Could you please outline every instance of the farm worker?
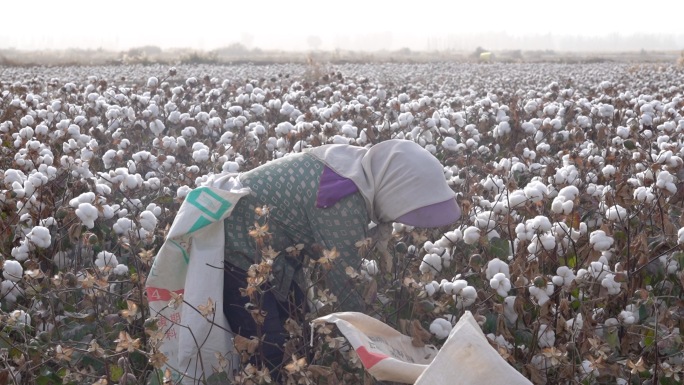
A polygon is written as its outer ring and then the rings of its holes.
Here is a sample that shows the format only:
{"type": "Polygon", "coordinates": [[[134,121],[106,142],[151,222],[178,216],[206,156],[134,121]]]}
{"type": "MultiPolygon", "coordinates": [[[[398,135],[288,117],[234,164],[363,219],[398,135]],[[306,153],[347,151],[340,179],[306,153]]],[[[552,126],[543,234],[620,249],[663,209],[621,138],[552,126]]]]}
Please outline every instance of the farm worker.
{"type": "Polygon", "coordinates": [[[305,302],[305,279],[302,267],[304,255],[315,261],[334,248],[338,255],[325,277],[326,287],[336,296],[339,307],[335,311],[363,311],[365,307],[362,297],[345,271],[346,267],[359,268],[361,259],[357,242],[367,238],[370,220],[385,230],[385,245],[391,234],[391,222],[398,222],[421,228],[431,228],[450,225],[460,217],[460,210],[455,199],[455,194],[447,184],[442,165],[432,154],[414,142],[405,140],[387,140],[368,148],[346,145],[324,145],[303,153],[291,154],[239,175],[239,182],[253,191],[237,203],[230,217],[224,220],[225,243],[224,294],[224,312],[233,331],[248,338],[260,334],[264,336],[261,358],[270,369],[279,367],[283,358],[283,344],[288,334],[283,326],[292,309],[304,307],[305,302]],[[272,278],[267,284],[268,289],[260,298],[260,308],[266,312],[262,325],[258,328],[249,304],[254,302],[245,292],[250,265],[262,263],[262,251],[268,247],[278,253],[273,261],[272,278]]]}

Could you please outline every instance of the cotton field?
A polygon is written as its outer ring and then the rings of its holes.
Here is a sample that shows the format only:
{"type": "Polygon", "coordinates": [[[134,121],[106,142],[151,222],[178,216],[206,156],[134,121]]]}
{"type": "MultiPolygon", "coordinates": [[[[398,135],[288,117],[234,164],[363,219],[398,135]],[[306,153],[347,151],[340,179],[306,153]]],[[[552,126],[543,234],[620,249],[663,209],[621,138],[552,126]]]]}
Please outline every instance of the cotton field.
{"type": "MultiPolygon", "coordinates": [[[[422,343],[441,344],[464,311],[472,311],[499,354],[535,384],[674,384],[683,382],[684,272],[684,69],[668,64],[392,64],[220,66],[0,67],[0,376],[12,384],[172,383],[161,369],[166,361],[157,344],[165,338],[158,320],[149,315],[143,288],[151,263],[184,197],[212,173],[247,171],[268,161],[326,143],[347,143],[365,147],[393,137],[417,142],[441,160],[448,183],[456,190],[463,214],[457,225],[431,232],[395,223],[389,249],[394,267],[390,273],[371,257],[347,273],[356,280],[375,316],[422,343]]],[[[309,332],[308,325],[290,325],[292,341],[284,371],[287,384],[373,383],[354,354],[330,326],[309,332]]],[[[241,372],[229,374],[237,384],[269,384],[268,372],[247,364],[241,372]]],[[[324,290],[312,290],[317,310],[338,301],[324,290]]]]}

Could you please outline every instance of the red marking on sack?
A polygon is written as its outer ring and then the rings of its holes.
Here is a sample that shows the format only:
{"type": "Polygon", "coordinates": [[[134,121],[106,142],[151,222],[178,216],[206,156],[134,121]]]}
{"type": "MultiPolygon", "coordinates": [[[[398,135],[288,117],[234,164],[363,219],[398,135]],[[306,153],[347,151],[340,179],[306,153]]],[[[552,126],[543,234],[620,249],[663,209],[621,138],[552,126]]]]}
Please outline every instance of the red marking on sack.
{"type": "MultiPolygon", "coordinates": [[[[166,289],[151,287],[147,287],[146,290],[147,296],[149,301],[170,301],[172,298],[171,293],[172,292],[166,289]]],[[[185,293],[183,289],[179,290],[173,292],[179,294],[185,293]]]]}
{"type": "Polygon", "coordinates": [[[380,361],[390,356],[386,355],[368,351],[367,347],[361,346],[356,351],[363,364],[366,369],[370,369],[380,361]]]}

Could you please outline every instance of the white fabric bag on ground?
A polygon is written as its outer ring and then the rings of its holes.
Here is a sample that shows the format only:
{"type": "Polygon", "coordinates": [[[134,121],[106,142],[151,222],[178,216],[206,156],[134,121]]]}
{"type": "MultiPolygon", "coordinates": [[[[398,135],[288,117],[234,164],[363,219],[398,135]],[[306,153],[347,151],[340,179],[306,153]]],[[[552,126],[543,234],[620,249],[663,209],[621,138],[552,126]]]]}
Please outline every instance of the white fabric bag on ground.
{"type": "Polygon", "coordinates": [[[356,351],[366,370],[378,380],[399,382],[420,385],[473,385],[478,384],[499,385],[533,385],[530,381],[507,363],[490,344],[470,312],[466,312],[452,330],[447,340],[439,351],[430,346],[414,347],[411,343],[411,337],[405,335],[376,319],[361,313],[346,312],[331,314],[314,320],[313,324],[334,323],[356,351]]]}
{"type": "Polygon", "coordinates": [[[239,199],[251,192],[248,188],[243,188],[235,178],[236,174],[227,174],[211,178],[203,185],[188,193],[176,216],[165,241],[157,254],[146,282],[146,291],[151,314],[159,318],[158,325],[165,334],[160,350],[167,358],[166,368],[171,369],[174,384],[181,379],[183,384],[201,383],[215,372],[224,369],[230,374],[237,363],[237,354],[234,354],[233,335],[223,313],[223,292],[224,236],[223,219],[229,216],[239,199]],[[180,304],[176,307],[169,306],[170,302],[180,294],[188,305],[180,304]],[[213,304],[213,313],[206,318],[196,310],[210,308],[210,299],[213,304]],[[229,367],[221,368],[219,356],[224,357],[229,367]]]}
{"type": "Polygon", "coordinates": [[[414,385],[466,385],[477,384],[500,385],[532,385],[532,383],[519,372],[507,363],[490,344],[471,313],[467,311],[460,319],[450,333],[449,337],[432,362],[417,380],[414,385]]]}

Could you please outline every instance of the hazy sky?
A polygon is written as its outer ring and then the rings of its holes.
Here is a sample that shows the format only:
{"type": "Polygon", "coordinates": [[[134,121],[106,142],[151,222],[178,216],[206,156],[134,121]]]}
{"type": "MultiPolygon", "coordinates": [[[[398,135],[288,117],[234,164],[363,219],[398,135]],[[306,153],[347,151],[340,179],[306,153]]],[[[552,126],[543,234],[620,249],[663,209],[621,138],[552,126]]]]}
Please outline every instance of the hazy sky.
{"type": "Polygon", "coordinates": [[[306,1],[264,0],[198,0],[186,1],[120,0],[111,1],[73,0],[34,0],[26,2],[15,0],[2,0],[0,22],[0,48],[14,47],[20,49],[104,48],[118,50],[145,45],[155,45],[163,48],[180,47],[209,50],[239,42],[251,48],[297,50],[313,48],[309,36],[320,36],[320,49],[350,48],[363,49],[398,49],[404,47],[424,49],[447,37],[457,37],[491,31],[503,31],[512,35],[536,35],[600,36],[615,33],[625,36],[641,33],[681,36],[684,5],[673,6],[658,2],[591,0],[556,1],[544,0],[480,0],[476,1],[436,0],[381,1],[377,0],[306,1]]]}

